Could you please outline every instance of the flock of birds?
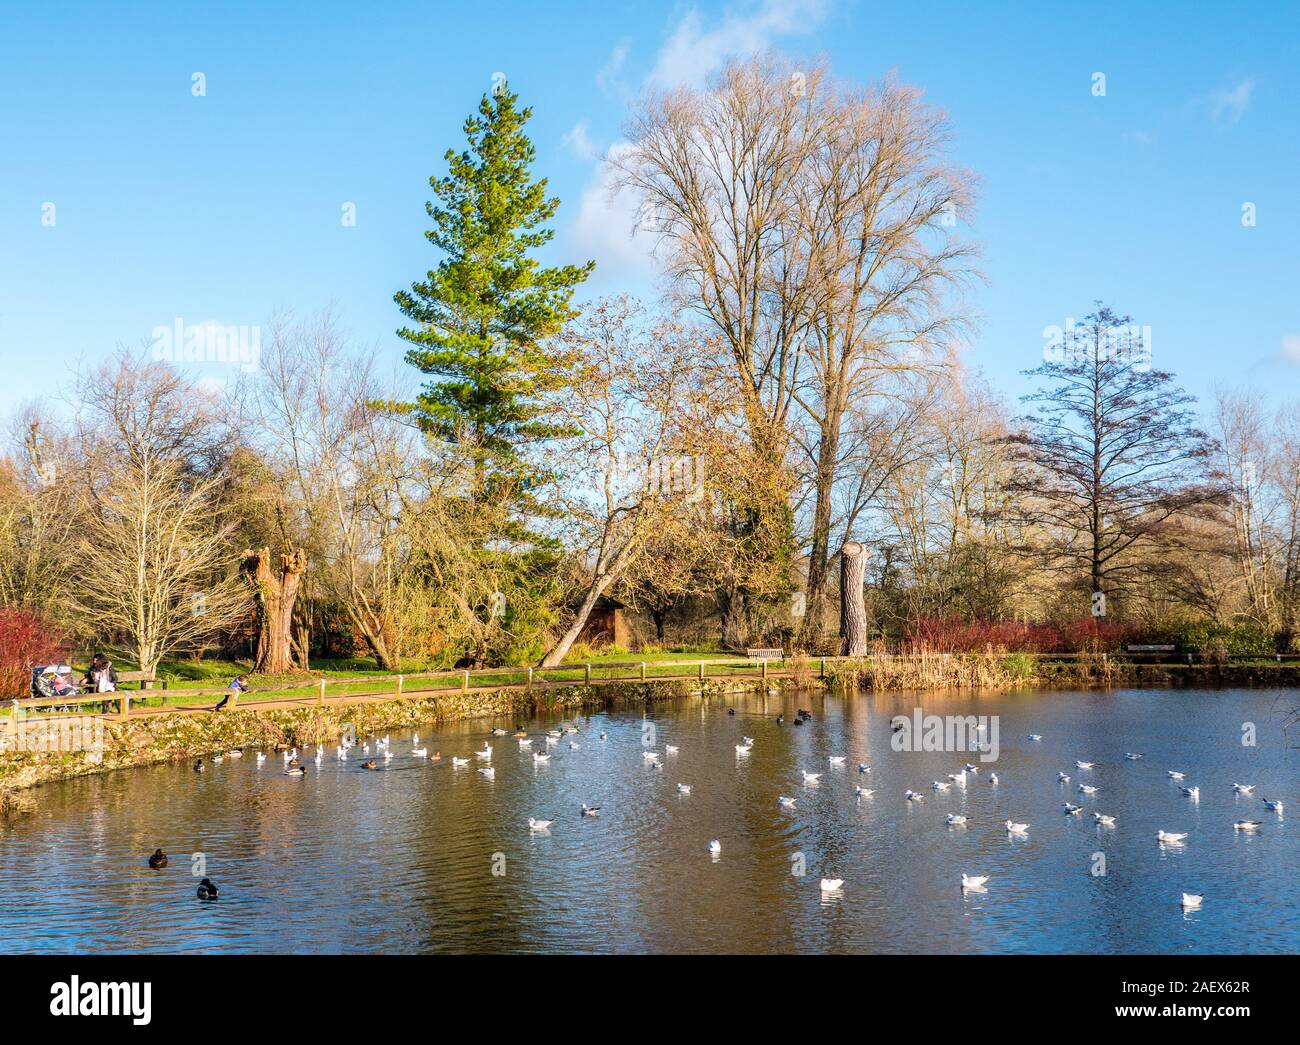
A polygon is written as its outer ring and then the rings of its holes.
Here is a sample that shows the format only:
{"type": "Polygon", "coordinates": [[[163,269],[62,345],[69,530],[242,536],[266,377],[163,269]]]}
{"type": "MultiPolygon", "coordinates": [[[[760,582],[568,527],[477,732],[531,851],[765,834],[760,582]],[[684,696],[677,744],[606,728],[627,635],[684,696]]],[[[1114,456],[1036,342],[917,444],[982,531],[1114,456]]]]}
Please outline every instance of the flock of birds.
{"type": "MultiPolygon", "coordinates": [[[[570,750],[578,750],[581,744],[572,737],[580,732],[579,727],[565,723],[536,738],[521,726],[512,731],[521,752],[530,755],[534,765],[544,765],[551,760],[550,750],[568,735],[570,750]],[[542,741],[544,750],[533,750],[533,743],[542,741]]],[[[390,735],[363,743],[361,769],[374,770],[396,758],[390,735]]],[[[963,768],[931,783],[931,790],[939,795],[954,789],[963,793],[977,778],[981,767],[969,762],[963,768]]],[[[492,781],[495,777],[493,745],[485,740],[483,749],[471,753],[479,774],[492,781]]],[[[281,748],[285,776],[301,778],[307,774],[296,747],[281,748]]],[[[439,763],[443,755],[422,744],[418,733],[412,734],[407,756],[439,763]]],[[[990,876],[962,873],[959,885],[963,893],[986,892],[990,876]]],[[[1169,769],[1167,775],[1193,803],[1200,800],[1200,786],[1185,786],[1186,773],[1169,769]]],[[[1155,833],[1159,846],[1184,846],[1190,833],[1159,830],[1155,833]]],[[[1007,818],[1002,825],[1010,838],[1028,838],[1031,824],[1007,818]]],[[[528,817],[527,826],[530,834],[546,834],[556,822],[556,818],[528,817]]],[[[844,888],[843,878],[820,878],[820,889],[823,894],[840,894],[844,888]]],[[[1183,892],[1180,905],[1188,911],[1202,907],[1205,895],[1183,892]]],[[[755,745],[754,738],[744,735],[734,749],[737,759],[747,758],[755,745]]],[[[216,900],[218,888],[205,877],[197,889],[199,899],[216,900]]],[[[1117,828],[1118,817],[1094,810],[1093,821],[1100,828],[1117,828]]],[[[335,746],[335,759],[346,763],[356,742],[345,739],[335,746]]],[[[1254,833],[1264,825],[1258,820],[1244,819],[1233,822],[1234,831],[1254,833]]],[[[663,770],[665,756],[647,749],[642,756],[648,767],[663,770]]],[[[964,827],[972,821],[968,815],[947,812],[944,822],[951,827],[964,827]]],[[[817,787],[824,773],[801,769],[802,782],[809,787],[817,787]]],[[[211,756],[213,764],[243,757],[243,749],[234,749],[211,756]]],[[[1262,799],[1265,809],[1281,817],[1285,807],[1281,799],[1262,799]]],[[[1080,781],[1075,790],[1087,799],[1098,794],[1102,788],[1080,781]]],[[[147,861],[152,869],[166,868],[167,856],[159,849],[147,861]]],[[[713,837],[706,847],[715,862],[722,856],[721,840],[713,837]]],[[[784,794],[777,796],[778,807],[794,811],[798,799],[784,794]]],[[[1252,796],[1256,785],[1232,783],[1232,791],[1239,796],[1252,796]]],[[[1083,806],[1064,801],[1063,815],[1077,817],[1084,813],[1083,806]]],[[[925,793],[907,789],[902,797],[910,804],[925,801],[925,793]]],[[[846,767],[846,755],[830,755],[827,762],[833,770],[846,767]]],[[[597,817],[601,806],[582,804],[578,814],[583,817],[597,817]]],[[[1074,768],[1085,773],[1094,770],[1099,762],[1075,760],[1074,768]]],[[[792,722],[798,726],[812,720],[811,712],[800,708],[792,722]]],[[[876,790],[855,784],[854,793],[859,800],[873,796],[876,790]]],[[[457,769],[471,766],[471,757],[452,756],[451,765],[457,769]]],[[[676,791],[683,796],[691,794],[692,784],[677,782],[676,791]]],[[[1069,773],[1057,772],[1057,782],[1063,786],[1073,783],[1069,773]]],[[[857,773],[864,778],[873,770],[865,763],[857,763],[857,773]]],[[[324,758],[324,747],[317,745],[314,761],[319,768],[324,758]]],[[[1137,761],[1146,757],[1142,753],[1124,752],[1125,761],[1137,761]]],[[[985,779],[990,787],[999,785],[997,772],[989,772],[985,779]]],[[[498,727],[490,731],[493,737],[511,736],[511,731],[498,727]]],[[[680,751],[676,745],[665,745],[664,753],[670,757],[680,751]]],[[[201,757],[192,764],[195,772],[203,772],[205,763],[201,757]]],[[[259,752],[256,757],[259,768],[267,762],[267,753],[259,752]]],[[[1030,742],[1042,742],[1042,734],[1027,734],[1030,742]]],[[[777,715],[777,725],[784,723],[785,715],[777,715]]],[[[605,742],[609,734],[601,732],[598,739],[605,742]]]]}

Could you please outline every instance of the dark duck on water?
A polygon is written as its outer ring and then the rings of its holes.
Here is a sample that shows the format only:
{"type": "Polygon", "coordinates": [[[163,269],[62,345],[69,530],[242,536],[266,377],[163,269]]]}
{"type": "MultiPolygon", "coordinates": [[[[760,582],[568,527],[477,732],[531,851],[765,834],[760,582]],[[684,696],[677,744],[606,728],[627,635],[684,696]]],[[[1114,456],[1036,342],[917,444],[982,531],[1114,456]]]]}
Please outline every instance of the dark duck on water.
{"type": "Polygon", "coordinates": [[[150,868],[159,869],[166,867],[168,863],[168,858],[161,848],[157,848],[153,854],[148,859],[148,864],[150,868]]]}
{"type": "Polygon", "coordinates": [[[215,900],[219,897],[217,888],[209,879],[205,877],[201,881],[197,889],[196,895],[201,900],[215,900]]]}

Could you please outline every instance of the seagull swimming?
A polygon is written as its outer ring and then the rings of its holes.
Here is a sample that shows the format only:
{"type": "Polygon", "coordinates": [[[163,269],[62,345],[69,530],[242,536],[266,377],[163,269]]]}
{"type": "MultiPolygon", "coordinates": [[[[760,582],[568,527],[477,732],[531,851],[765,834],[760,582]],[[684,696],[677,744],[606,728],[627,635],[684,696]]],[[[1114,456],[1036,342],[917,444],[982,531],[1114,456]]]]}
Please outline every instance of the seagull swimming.
{"type": "Polygon", "coordinates": [[[1081,806],[1074,805],[1068,802],[1065,802],[1063,807],[1066,815],[1078,815],[1082,810],[1081,806]]]}
{"type": "Polygon", "coordinates": [[[998,777],[996,773],[991,773],[988,779],[989,785],[996,785],[998,782],[998,777]]]}
{"type": "Polygon", "coordinates": [[[936,791],[947,791],[951,785],[948,783],[937,781],[932,782],[932,789],[936,791]]]}
{"type": "Polygon", "coordinates": [[[1275,800],[1263,799],[1264,803],[1267,809],[1279,813],[1283,812],[1283,802],[1280,800],[1275,800]]]}
{"type": "Polygon", "coordinates": [[[708,842],[708,851],[715,856],[720,855],[721,851],[721,845],[719,840],[715,839],[708,842]]]}
{"type": "Polygon", "coordinates": [[[1181,780],[1185,779],[1185,775],[1183,772],[1173,771],[1167,771],[1168,777],[1174,780],[1181,780]]]}
{"type": "Polygon", "coordinates": [[[866,789],[860,786],[855,786],[855,796],[859,798],[865,797],[869,797],[874,794],[874,789],[866,789]]]}
{"type": "Polygon", "coordinates": [[[811,773],[805,770],[801,770],[803,780],[805,784],[815,784],[820,780],[821,773],[811,773]]]}
{"type": "Polygon", "coordinates": [[[1058,781],[1062,783],[1066,783],[1070,782],[1070,777],[1063,772],[1058,772],[1058,781]]]}
{"type": "Polygon", "coordinates": [[[1188,837],[1187,833],[1174,833],[1157,830],[1157,838],[1159,842],[1170,844],[1180,844],[1188,837]]]}
{"type": "Polygon", "coordinates": [[[858,763],[857,770],[859,774],[871,773],[871,767],[864,763],[858,763]]]}
{"type": "Polygon", "coordinates": [[[534,764],[544,764],[549,762],[551,755],[542,753],[533,753],[533,760],[534,764]]]}
{"type": "Polygon", "coordinates": [[[1234,823],[1234,829],[1237,831],[1245,831],[1249,832],[1257,830],[1261,825],[1260,821],[1242,820],[1234,823]]]}
{"type": "Polygon", "coordinates": [[[828,761],[831,766],[842,766],[845,764],[846,756],[829,756],[828,761]]]}
{"type": "MultiPolygon", "coordinates": [[[[413,748],[410,753],[413,757],[426,758],[428,753],[427,748],[413,748]]],[[[468,759],[463,760],[463,764],[468,764],[468,759]]]]}
{"type": "Polygon", "coordinates": [[[923,800],[925,796],[924,795],[913,791],[909,789],[910,790],[905,791],[905,798],[909,801],[916,801],[923,800]]]}
{"type": "Polygon", "coordinates": [[[982,889],[988,881],[988,876],[971,876],[963,872],[961,876],[961,885],[963,890],[974,889],[982,889]]]}
{"type": "Polygon", "coordinates": [[[678,753],[678,747],[674,745],[666,745],[665,750],[666,754],[670,755],[674,755],[678,753]]]}
{"type": "Polygon", "coordinates": [[[596,815],[601,807],[597,806],[589,806],[584,803],[581,807],[581,815],[585,817],[592,817],[596,815]]]}
{"type": "Polygon", "coordinates": [[[528,825],[531,831],[535,832],[542,831],[546,831],[554,822],[554,820],[543,820],[530,817],[528,820],[528,825]]]}
{"type": "Polygon", "coordinates": [[[1138,760],[1144,757],[1142,753],[1125,752],[1124,757],[1127,760],[1138,760]]]}
{"type": "Polygon", "coordinates": [[[841,890],[844,881],[840,879],[832,879],[822,878],[820,881],[820,889],[822,893],[836,892],[841,890]]]}
{"type": "Polygon", "coordinates": [[[453,767],[464,767],[469,765],[469,759],[453,756],[452,761],[453,767]]]}
{"type": "Polygon", "coordinates": [[[1254,791],[1255,785],[1245,785],[1237,783],[1233,783],[1232,786],[1234,792],[1241,794],[1249,794],[1254,791]]]}
{"type": "Polygon", "coordinates": [[[1043,740],[1043,736],[1038,734],[1029,734],[1028,739],[1035,742],[1043,740]]]}
{"type": "Polygon", "coordinates": [[[486,767],[484,768],[479,768],[478,772],[486,778],[489,779],[494,779],[495,775],[495,767],[486,767]]]}
{"type": "Polygon", "coordinates": [[[1008,833],[1017,834],[1027,834],[1030,825],[1026,823],[1016,823],[1009,819],[1005,821],[1005,826],[1008,833]]]}
{"type": "Polygon", "coordinates": [[[1090,770],[1095,767],[1095,763],[1091,762],[1085,762],[1076,760],[1074,764],[1078,769],[1090,770]]]}
{"type": "Polygon", "coordinates": [[[782,795],[778,797],[778,802],[781,807],[786,808],[794,808],[796,803],[796,799],[782,795]]]}
{"type": "Polygon", "coordinates": [[[1116,822],[1116,817],[1112,815],[1094,813],[1094,820],[1098,825],[1110,827],[1115,826],[1116,822]]]}
{"type": "Polygon", "coordinates": [[[691,790],[691,785],[683,783],[677,783],[676,790],[682,794],[690,794],[691,790]]]}
{"type": "Polygon", "coordinates": [[[1084,784],[1080,784],[1077,789],[1079,792],[1090,795],[1094,794],[1099,791],[1099,787],[1084,784]]]}
{"type": "Polygon", "coordinates": [[[968,822],[968,817],[964,815],[953,814],[949,813],[946,818],[946,823],[950,825],[964,825],[968,822]]]}
{"type": "Polygon", "coordinates": [[[1199,800],[1199,786],[1193,786],[1191,787],[1183,787],[1179,789],[1184,795],[1195,800],[1199,800]]]}
{"type": "Polygon", "coordinates": [[[491,746],[485,744],[484,750],[475,752],[475,757],[481,759],[491,759],[493,750],[491,746]]]}
{"type": "Polygon", "coordinates": [[[1185,909],[1193,909],[1198,908],[1202,905],[1203,899],[1203,895],[1182,893],[1181,906],[1185,909]]]}

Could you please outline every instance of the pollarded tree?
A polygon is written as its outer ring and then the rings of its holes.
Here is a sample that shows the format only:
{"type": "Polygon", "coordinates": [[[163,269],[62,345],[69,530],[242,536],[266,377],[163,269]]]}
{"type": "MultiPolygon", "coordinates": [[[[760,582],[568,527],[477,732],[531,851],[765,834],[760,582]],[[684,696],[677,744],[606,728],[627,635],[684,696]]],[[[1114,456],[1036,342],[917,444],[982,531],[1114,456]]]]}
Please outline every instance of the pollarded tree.
{"type": "Polygon", "coordinates": [[[1044,364],[1025,373],[1046,383],[1023,400],[1036,406],[1023,431],[1010,439],[1017,449],[1019,469],[1010,484],[1022,510],[1056,538],[1044,551],[1051,566],[1075,586],[1106,599],[1133,589],[1135,580],[1159,570],[1163,551],[1178,540],[1180,523],[1186,516],[1223,499],[1223,490],[1208,479],[1206,465],[1213,449],[1211,441],[1197,426],[1190,395],[1175,384],[1171,373],[1151,368],[1150,347],[1130,320],[1099,304],[1098,309],[1047,346],[1044,364]]]}
{"type": "MultiPolygon", "coordinates": [[[[533,494],[548,472],[533,451],[563,431],[546,416],[541,397],[565,383],[564,368],[547,343],[574,314],[570,299],[595,264],[542,267],[534,256],[555,234],[546,226],[557,210],[559,199],[547,195],[547,180],[532,181],[530,170],[536,151],[523,129],[533,110],[518,107],[518,97],[503,84],[481,100],[477,113],[464,122],[469,149],[446,152],[449,174],[429,179],[436,200],[425,205],[434,227],[425,236],[444,256],[426,278],[394,296],[411,325],[397,332],[412,345],[406,360],[432,379],[408,408],[424,432],[437,439],[460,446],[472,462],[470,495],[476,500],[513,498],[517,526],[538,510],[533,494]]],[[[529,535],[522,529],[510,536],[527,540],[529,535]]]]}

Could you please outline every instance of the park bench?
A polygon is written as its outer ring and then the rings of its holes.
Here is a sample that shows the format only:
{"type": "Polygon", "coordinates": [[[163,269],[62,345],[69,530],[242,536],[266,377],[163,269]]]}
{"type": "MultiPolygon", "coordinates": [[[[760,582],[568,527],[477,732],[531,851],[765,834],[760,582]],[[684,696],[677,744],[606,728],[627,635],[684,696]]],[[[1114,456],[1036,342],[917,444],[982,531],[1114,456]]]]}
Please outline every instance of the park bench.
{"type": "Polygon", "coordinates": [[[753,660],[783,660],[783,648],[748,648],[746,651],[746,658],[753,660]]]}
{"type": "Polygon", "coordinates": [[[1129,653],[1170,653],[1174,651],[1176,647],[1172,644],[1129,644],[1125,647],[1129,653]]]}

